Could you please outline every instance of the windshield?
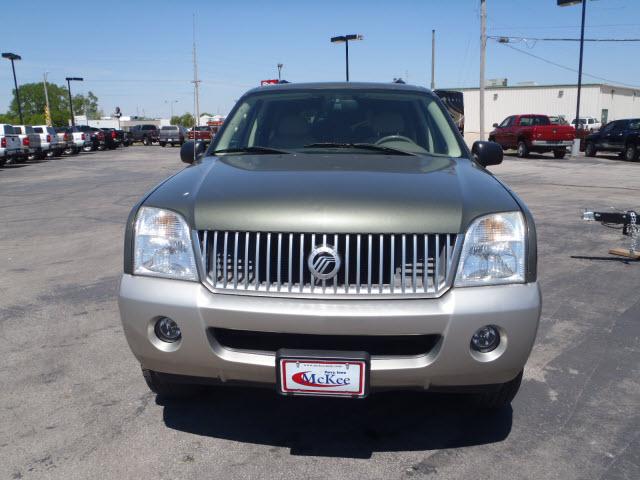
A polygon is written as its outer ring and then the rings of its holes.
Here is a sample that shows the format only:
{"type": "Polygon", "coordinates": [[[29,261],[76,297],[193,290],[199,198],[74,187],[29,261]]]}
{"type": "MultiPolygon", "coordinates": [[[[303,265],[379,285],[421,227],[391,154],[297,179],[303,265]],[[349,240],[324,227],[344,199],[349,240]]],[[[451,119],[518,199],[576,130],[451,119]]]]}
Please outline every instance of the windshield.
{"type": "MultiPolygon", "coordinates": [[[[301,151],[308,153],[349,153],[360,144],[375,145],[386,148],[386,153],[391,153],[392,149],[409,153],[461,157],[464,151],[444,111],[432,96],[418,92],[382,90],[324,89],[316,90],[273,92],[263,92],[247,96],[236,107],[232,116],[225,121],[224,131],[212,147],[211,152],[227,150],[236,153],[240,150],[258,147],[292,152],[301,151]]],[[[380,154],[383,149],[362,148],[358,153],[380,154]]]]}

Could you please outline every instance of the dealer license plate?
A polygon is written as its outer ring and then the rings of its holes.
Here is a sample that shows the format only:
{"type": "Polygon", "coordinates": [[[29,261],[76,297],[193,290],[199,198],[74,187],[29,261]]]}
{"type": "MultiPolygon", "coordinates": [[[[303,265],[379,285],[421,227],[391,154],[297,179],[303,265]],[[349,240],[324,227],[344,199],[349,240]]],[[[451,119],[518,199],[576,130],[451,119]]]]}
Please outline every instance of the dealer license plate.
{"type": "Polygon", "coordinates": [[[368,392],[368,357],[347,359],[342,355],[333,356],[329,355],[322,357],[320,353],[317,357],[312,354],[302,355],[298,357],[277,355],[278,379],[278,390],[283,394],[325,396],[364,397],[368,392]]]}

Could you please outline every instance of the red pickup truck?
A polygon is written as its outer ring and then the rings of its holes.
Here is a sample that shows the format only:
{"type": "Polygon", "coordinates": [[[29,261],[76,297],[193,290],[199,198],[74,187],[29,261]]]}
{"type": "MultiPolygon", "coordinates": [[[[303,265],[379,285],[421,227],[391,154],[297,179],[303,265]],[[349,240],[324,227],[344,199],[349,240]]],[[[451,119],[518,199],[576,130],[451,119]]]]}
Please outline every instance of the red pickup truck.
{"type": "Polygon", "coordinates": [[[508,117],[499,124],[493,124],[494,129],[489,136],[489,140],[498,143],[505,149],[517,149],[518,157],[527,157],[530,152],[544,153],[552,151],[555,158],[560,159],[566,155],[567,147],[571,146],[575,137],[575,130],[572,126],[552,124],[548,116],[533,114],[515,115],[508,117]]]}
{"type": "Polygon", "coordinates": [[[188,132],[188,139],[193,140],[200,140],[206,142],[204,143],[209,143],[212,139],[212,129],[208,126],[197,126],[193,128],[188,132]]]}

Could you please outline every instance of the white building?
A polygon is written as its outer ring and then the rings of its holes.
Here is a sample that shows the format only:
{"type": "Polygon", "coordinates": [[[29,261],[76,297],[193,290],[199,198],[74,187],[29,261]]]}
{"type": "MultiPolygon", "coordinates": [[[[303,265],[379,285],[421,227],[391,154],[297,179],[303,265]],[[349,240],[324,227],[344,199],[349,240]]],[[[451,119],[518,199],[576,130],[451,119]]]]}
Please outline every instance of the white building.
{"type": "MultiPolygon", "coordinates": [[[[534,114],[561,115],[570,123],[575,117],[577,97],[577,86],[573,84],[557,85],[533,85],[493,86],[485,88],[485,129],[487,133],[492,130],[492,125],[511,115],[530,113],[534,114]]],[[[640,117],[640,89],[636,89],[605,84],[582,84],[580,117],[589,116],[601,119],[603,124],[616,119],[640,117]]],[[[477,140],[479,133],[479,88],[474,88],[454,89],[463,92],[464,97],[465,121],[465,138],[469,141],[477,140]]]]}

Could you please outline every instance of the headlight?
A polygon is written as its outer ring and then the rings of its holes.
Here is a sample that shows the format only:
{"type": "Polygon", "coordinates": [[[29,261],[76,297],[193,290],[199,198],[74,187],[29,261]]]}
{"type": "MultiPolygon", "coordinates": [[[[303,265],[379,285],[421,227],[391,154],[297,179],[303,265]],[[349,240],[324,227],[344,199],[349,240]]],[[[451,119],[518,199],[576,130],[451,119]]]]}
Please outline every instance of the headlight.
{"type": "Polygon", "coordinates": [[[523,216],[520,212],[512,212],[489,215],[476,219],[467,230],[455,280],[455,286],[473,286],[518,283],[524,283],[525,247],[525,232],[523,216]]]}
{"type": "Polygon", "coordinates": [[[186,280],[198,280],[196,265],[189,228],[185,220],[177,213],[162,209],[147,207],[142,207],[138,213],[135,225],[134,274],[186,280]]]}

